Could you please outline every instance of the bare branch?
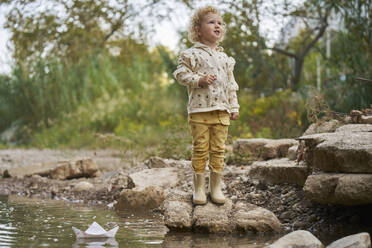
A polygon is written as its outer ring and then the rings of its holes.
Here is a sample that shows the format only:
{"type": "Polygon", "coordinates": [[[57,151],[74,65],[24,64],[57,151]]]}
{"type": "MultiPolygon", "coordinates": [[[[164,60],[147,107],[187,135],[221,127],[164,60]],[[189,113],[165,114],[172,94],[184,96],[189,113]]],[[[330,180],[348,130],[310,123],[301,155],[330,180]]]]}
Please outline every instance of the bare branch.
{"type": "Polygon", "coordinates": [[[285,55],[293,58],[296,59],[299,57],[295,54],[284,50],[276,47],[271,47],[273,48],[267,48],[269,49],[285,55]]]}
{"type": "Polygon", "coordinates": [[[311,40],[304,48],[301,53],[301,56],[305,56],[309,51],[316,43],[322,36],[323,35],[325,31],[328,26],[327,20],[328,18],[328,14],[327,12],[324,18],[323,17],[323,22],[317,34],[314,39],[311,40]]]}

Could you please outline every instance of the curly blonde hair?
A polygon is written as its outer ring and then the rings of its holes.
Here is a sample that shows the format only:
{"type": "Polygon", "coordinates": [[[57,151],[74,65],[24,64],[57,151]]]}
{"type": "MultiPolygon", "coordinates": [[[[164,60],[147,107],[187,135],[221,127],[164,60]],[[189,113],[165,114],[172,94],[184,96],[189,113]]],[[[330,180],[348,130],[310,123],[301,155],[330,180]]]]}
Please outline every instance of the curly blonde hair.
{"type": "MultiPolygon", "coordinates": [[[[203,17],[209,13],[217,14],[218,15],[222,16],[219,11],[215,8],[211,6],[207,6],[197,9],[196,11],[192,17],[191,18],[188,30],[188,38],[191,43],[200,42],[200,38],[197,31],[197,27],[200,28],[201,26],[202,21],[203,17]]],[[[223,40],[225,32],[225,25],[223,22],[222,29],[222,33],[221,37],[218,41],[217,43],[219,43],[223,40]]]]}

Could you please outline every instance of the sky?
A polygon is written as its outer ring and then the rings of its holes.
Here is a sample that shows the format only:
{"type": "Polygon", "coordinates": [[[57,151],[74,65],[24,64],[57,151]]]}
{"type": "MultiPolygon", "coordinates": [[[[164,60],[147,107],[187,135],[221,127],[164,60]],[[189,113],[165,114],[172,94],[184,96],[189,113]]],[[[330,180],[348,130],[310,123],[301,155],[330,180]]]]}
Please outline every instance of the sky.
{"type": "Polygon", "coordinates": [[[0,12],[0,73],[8,73],[10,70],[11,59],[11,55],[6,46],[10,37],[10,36],[9,32],[4,29],[3,26],[5,21],[5,17],[2,10],[0,12]]]}

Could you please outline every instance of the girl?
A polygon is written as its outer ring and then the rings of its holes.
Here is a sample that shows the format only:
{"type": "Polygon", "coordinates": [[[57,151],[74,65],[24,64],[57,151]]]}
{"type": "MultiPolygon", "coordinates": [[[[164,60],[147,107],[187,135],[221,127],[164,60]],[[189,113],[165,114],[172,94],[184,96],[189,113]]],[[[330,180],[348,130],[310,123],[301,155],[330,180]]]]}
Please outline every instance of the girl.
{"type": "Polygon", "coordinates": [[[206,204],[207,201],[205,191],[205,178],[204,173],[206,165],[208,153],[209,153],[209,164],[210,174],[209,187],[211,199],[215,203],[222,204],[226,201],[221,189],[221,185],[225,146],[230,120],[236,120],[238,116],[239,105],[237,99],[237,93],[238,87],[233,75],[233,69],[235,62],[234,58],[229,57],[223,52],[223,48],[217,45],[222,41],[225,32],[223,20],[219,12],[214,7],[208,6],[197,10],[191,20],[189,31],[189,40],[194,43],[194,46],[180,53],[177,70],[174,72],[174,76],[181,85],[187,86],[189,99],[188,106],[189,122],[193,141],[192,166],[194,173],[194,181],[193,204],[206,204]]]}

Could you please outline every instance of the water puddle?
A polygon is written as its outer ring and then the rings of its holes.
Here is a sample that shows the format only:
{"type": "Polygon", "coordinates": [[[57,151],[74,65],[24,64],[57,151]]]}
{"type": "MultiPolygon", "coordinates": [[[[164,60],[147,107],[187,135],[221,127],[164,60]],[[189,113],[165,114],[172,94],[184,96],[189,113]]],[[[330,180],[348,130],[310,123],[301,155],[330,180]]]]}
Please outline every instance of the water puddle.
{"type": "Polygon", "coordinates": [[[116,212],[95,207],[90,207],[58,201],[49,201],[13,196],[0,196],[0,247],[110,247],[161,247],[167,230],[162,223],[159,216],[136,216],[132,213],[116,212]],[[85,230],[94,221],[100,224],[107,230],[119,224],[119,230],[115,238],[111,239],[85,240],[76,240],[75,235],[72,230],[72,226],[85,230]]]}
{"type": "Polygon", "coordinates": [[[86,206],[60,201],[33,199],[15,196],[0,196],[0,247],[56,247],[60,248],[65,247],[153,247],[194,247],[219,248],[236,247],[259,248],[269,244],[278,237],[264,237],[244,235],[214,235],[182,233],[177,233],[167,234],[167,229],[163,224],[161,217],[155,215],[135,214],[128,211],[117,212],[97,207],[86,206]],[[74,226],[84,231],[94,221],[98,223],[108,230],[117,225],[119,226],[119,230],[115,238],[105,239],[76,239],[71,227],[74,226]]]}

